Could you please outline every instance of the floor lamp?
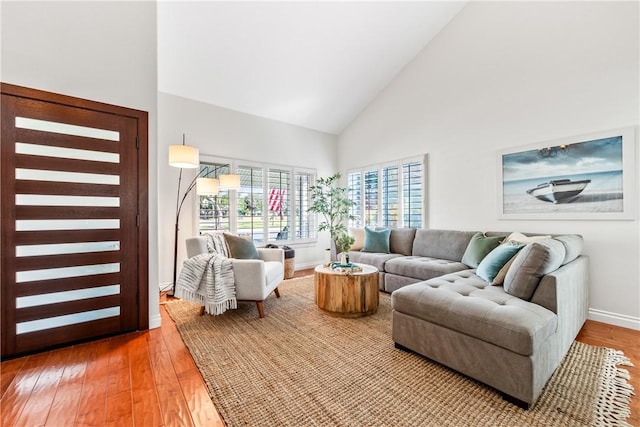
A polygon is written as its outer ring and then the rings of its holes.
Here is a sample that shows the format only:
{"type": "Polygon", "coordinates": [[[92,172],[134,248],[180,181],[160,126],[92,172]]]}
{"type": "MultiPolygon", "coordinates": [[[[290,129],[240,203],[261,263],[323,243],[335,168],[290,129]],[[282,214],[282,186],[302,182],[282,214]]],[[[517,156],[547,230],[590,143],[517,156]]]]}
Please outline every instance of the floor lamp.
{"type": "Polygon", "coordinates": [[[179,221],[181,210],[185,200],[191,191],[196,187],[196,193],[200,195],[217,195],[220,187],[226,188],[232,190],[237,190],[240,186],[240,180],[238,175],[220,175],[220,179],[208,178],[218,170],[228,165],[216,167],[212,170],[204,169],[200,170],[189,184],[186,189],[182,197],[180,197],[182,176],[183,169],[192,169],[200,167],[199,156],[199,149],[191,146],[185,145],[185,136],[183,133],[183,141],[182,145],[169,145],[169,165],[180,168],[176,205],[174,244],[173,271],[173,280],[168,295],[173,296],[177,279],[177,264],[179,221]]]}

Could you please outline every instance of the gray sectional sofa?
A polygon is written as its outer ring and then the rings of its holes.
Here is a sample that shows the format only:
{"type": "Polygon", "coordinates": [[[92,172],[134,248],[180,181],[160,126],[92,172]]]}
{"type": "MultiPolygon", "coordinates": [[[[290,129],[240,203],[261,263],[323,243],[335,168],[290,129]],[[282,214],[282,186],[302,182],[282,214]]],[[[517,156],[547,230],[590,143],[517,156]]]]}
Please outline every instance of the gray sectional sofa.
{"type": "MultiPolygon", "coordinates": [[[[562,360],[587,317],[589,271],[588,258],[582,255],[582,237],[575,235],[557,236],[526,245],[514,258],[502,286],[492,285],[478,276],[476,270],[461,262],[475,231],[463,231],[420,229],[392,229],[389,238],[390,253],[375,253],[349,250],[350,261],[374,265],[380,270],[380,290],[391,293],[393,312],[392,338],[396,346],[416,352],[497,389],[517,404],[526,407],[534,403],[548,380],[562,360]]],[[[506,236],[511,233],[492,232],[489,236],[506,236]]]]}

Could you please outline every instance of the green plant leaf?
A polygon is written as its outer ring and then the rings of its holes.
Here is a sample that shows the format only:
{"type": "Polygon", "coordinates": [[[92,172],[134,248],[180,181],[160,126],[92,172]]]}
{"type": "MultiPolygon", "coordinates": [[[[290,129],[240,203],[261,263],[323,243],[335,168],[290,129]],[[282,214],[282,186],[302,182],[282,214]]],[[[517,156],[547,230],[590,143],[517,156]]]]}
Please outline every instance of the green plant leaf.
{"type": "Polygon", "coordinates": [[[348,249],[356,239],[348,235],[348,231],[345,221],[355,219],[355,217],[348,212],[355,203],[348,198],[348,189],[337,185],[342,174],[338,173],[326,178],[321,177],[317,179],[316,183],[310,187],[311,205],[308,209],[308,212],[316,213],[321,215],[323,219],[318,225],[318,231],[329,231],[331,239],[335,242],[339,252],[348,249]]]}

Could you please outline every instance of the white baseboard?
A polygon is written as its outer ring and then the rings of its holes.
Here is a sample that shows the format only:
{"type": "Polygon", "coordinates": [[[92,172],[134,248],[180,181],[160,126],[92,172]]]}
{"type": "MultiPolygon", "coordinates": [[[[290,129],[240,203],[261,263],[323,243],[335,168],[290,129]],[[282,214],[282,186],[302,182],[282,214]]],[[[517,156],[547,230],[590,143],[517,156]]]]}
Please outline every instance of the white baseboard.
{"type": "Polygon", "coordinates": [[[636,330],[640,330],[640,318],[616,313],[608,312],[603,310],[593,309],[589,309],[589,313],[588,318],[591,320],[609,324],[622,327],[636,330]]]}
{"type": "Polygon", "coordinates": [[[161,283],[159,286],[159,291],[161,292],[166,291],[170,289],[173,283],[174,282],[167,282],[165,283],[161,283]]]}
{"type": "Polygon", "coordinates": [[[153,329],[158,328],[161,326],[161,316],[159,313],[150,317],[149,322],[149,329],[153,329]]]}
{"type": "Polygon", "coordinates": [[[295,266],[295,271],[302,270],[313,268],[323,263],[322,261],[311,261],[313,262],[300,263],[296,263],[295,266]]]}

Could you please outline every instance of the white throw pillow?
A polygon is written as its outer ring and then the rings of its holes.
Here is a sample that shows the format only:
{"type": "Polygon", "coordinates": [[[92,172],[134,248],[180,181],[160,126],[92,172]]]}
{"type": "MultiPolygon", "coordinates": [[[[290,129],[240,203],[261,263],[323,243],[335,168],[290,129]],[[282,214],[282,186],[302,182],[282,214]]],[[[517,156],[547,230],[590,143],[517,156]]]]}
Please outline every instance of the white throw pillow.
{"type": "Polygon", "coordinates": [[[350,236],[352,236],[355,240],[349,249],[351,251],[360,251],[364,247],[365,235],[364,228],[355,228],[349,227],[348,231],[350,236]]]}
{"type": "Polygon", "coordinates": [[[519,232],[513,232],[508,237],[504,239],[503,243],[513,242],[522,243],[526,244],[536,242],[542,240],[550,239],[551,237],[550,235],[542,236],[527,236],[519,232]]]}

